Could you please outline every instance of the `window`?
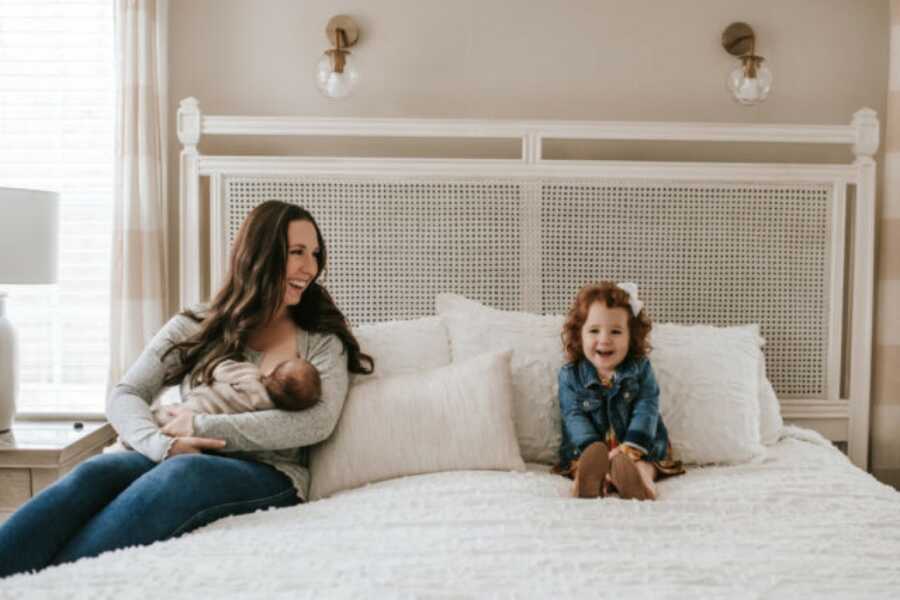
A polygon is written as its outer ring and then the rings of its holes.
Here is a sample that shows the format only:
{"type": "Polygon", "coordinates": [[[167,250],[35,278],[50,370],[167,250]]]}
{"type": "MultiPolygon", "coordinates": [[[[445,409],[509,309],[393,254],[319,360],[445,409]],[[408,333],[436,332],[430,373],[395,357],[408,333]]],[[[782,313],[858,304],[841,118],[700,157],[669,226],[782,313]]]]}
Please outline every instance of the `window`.
{"type": "Polygon", "coordinates": [[[18,398],[18,413],[103,413],[109,357],[109,272],[112,223],[114,104],[113,3],[108,0],[0,0],[0,186],[57,190],[61,193],[59,284],[54,286],[2,286],[9,295],[6,308],[18,335],[20,390],[18,398]]]}

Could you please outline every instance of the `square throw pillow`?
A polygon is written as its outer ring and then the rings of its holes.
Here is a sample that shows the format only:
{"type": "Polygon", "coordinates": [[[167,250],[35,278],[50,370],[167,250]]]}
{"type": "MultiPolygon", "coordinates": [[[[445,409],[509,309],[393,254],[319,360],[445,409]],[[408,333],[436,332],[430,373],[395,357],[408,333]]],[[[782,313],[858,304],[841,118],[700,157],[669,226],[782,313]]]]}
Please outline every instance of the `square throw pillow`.
{"type": "Polygon", "coordinates": [[[352,383],[378,377],[385,377],[431,369],[451,363],[450,344],[445,325],[440,317],[432,316],[411,320],[393,321],[362,325],[352,330],[363,352],[373,357],[375,364],[375,371],[370,375],[352,375],[352,383]]]}
{"type": "Polygon", "coordinates": [[[773,387],[766,374],[766,367],[765,356],[761,349],[765,346],[765,339],[761,336],[758,324],[751,324],[742,327],[746,328],[757,338],[760,350],[759,365],[759,393],[760,415],[760,432],[761,442],[765,445],[771,445],[777,443],[781,436],[783,421],[780,410],[780,404],[773,387]]]}
{"type": "Polygon", "coordinates": [[[561,438],[561,426],[558,403],[558,372],[565,361],[561,339],[563,316],[544,316],[522,312],[503,311],[485,306],[477,302],[455,294],[441,294],[436,297],[436,310],[447,326],[454,361],[464,360],[483,353],[504,350],[512,350],[513,412],[516,432],[523,459],[528,462],[556,464],[561,438]]]}
{"type": "Polygon", "coordinates": [[[774,389],[771,383],[766,376],[764,356],[761,361],[760,394],[760,420],[761,426],[760,430],[761,438],[761,442],[765,445],[773,445],[779,441],[784,426],[783,419],[780,412],[780,403],[777,397],[774,389]]]}
{"type": "Polygon", "coordinates": [[[764,454],[760,433],[760,337],[752,328],[744,327],[721,328],[702,325],[688,326],[664,323],[655,325],[651,333],[652,352],[650,357],[660,388],[660,410],[676,455],[686,463],[707,464],[734,464],[748,461],[764,454]]]}
{"type": "Polygon", "coordinates": [[[352,386],[336,429],[330,438],[312,450],[310,498],[314,500],[369,483],[404,476],[451,470],[524,470],[512,420],[512,387],[509,352],[480,355],[466,361],[415,373],[368,379],[352,386]]]}

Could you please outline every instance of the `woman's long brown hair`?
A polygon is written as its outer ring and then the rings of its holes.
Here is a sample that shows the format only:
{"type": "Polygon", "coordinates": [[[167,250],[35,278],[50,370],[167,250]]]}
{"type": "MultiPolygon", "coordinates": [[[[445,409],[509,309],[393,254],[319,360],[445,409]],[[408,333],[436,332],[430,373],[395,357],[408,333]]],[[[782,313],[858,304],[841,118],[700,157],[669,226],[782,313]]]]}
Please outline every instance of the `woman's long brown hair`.
{"type": "Polygon", "coordinates": [[[310,332],[336,335],[341,340],[348,357],[348,370],[353,373],[372,373],[374,360],[362,351],[346,320],[327,291],[317,280],[326,267],[326,246],[318,226],[310,212],[298,206],[280,201],[266,201],[252,210],[243,223],[234,242],[227,281],[215,296],[204,313],[198,314],[188,309],[181,313],[202,324],[200,331],[185,341],[175,343],[164,353],[163,358],[173,351],[178,353],[180,365],[166,374],[165,385],[179,384],[190,373],[191,385],[212,384],[214,368],[224,360],[246,360],[244,352],[249,336],[256,330],[271,321],[284,298],[286,285],[285,277],[288,251],[287,233],[290,222],[298,220],[311,222],[315,228],[319,249],[317,257],[318,273],[304,291],[298,304],[288,307],[288,313],[298,327],[310,332]]]}

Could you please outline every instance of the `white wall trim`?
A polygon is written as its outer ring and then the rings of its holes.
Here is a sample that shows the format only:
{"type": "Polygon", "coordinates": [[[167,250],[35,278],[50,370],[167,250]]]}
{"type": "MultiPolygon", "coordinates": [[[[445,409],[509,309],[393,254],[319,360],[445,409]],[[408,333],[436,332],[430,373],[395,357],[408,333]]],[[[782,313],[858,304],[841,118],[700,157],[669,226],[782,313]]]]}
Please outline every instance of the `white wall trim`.
{"type": "Polygon", "coordinates": [[[543,160],[531,163],[508,159],[441,159],[250,156],[206,156],[199,156],[199,171],[202,176],[225,172],[230,175],[247,174],[289,175],[303,173],[330,174],[390,175],[407,176],[411,174],[432,175],[481,175],[495,177],[566,177],[577,176],[610,178],[685,179],[698,179],[728,181],[776,181],[789,179],[794,182],[813,183],[856,183],[857,169],[851,165],[819,165],[772,163],[705,163],[601,161],[555,161],[543,160]]]}
{"type": "Polygon", "coordinates": [[[636,122],[481,120],[453,119],[408,119],[404,118],[380,119],[302,117],[202,116],[202,133],[213,135],[275,135],[308,136],[399,137],[421,138],[432,137],[459,138],[508,138],[565,139],[742,142],[838,144],[852,144],[858,139],[854,125],[757,125],[708,123],[636,122]]]}

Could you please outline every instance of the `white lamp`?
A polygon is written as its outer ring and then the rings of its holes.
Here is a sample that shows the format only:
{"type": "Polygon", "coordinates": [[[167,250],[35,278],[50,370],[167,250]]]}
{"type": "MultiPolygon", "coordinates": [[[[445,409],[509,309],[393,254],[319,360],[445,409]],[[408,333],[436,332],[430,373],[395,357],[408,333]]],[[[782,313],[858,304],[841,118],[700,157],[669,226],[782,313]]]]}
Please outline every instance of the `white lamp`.
{"type": "MultiPolygon", "coordinates": [[[[58,231],[59,227],[59,195],[53,192],[0,187],[0,284],[48,284],[57,282],[58,231]]],[[[18,365],[15,334],[11,321],[7,318],[5,306],[6,294],[0,290],[0,434],[10,430],[16,410],[15,402],[18,390],[18,365]]]]}

